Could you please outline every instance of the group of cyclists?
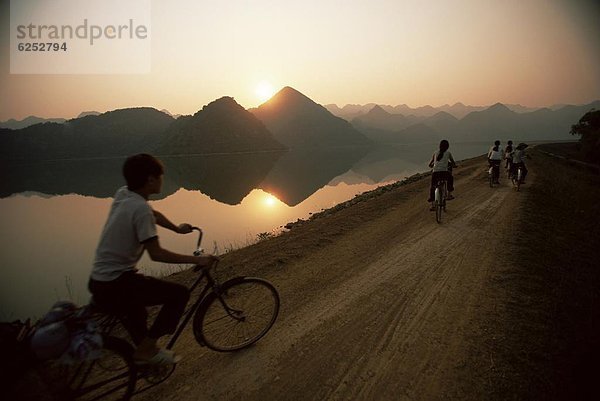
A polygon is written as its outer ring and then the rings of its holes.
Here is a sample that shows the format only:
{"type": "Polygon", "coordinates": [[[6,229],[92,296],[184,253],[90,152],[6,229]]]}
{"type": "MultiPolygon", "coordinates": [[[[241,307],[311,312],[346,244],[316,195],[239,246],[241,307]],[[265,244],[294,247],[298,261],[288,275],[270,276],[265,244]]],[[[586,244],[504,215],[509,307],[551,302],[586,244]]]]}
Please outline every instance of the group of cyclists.
{"type": "MultiPolygon", "coordinates": [[[[513,147],[513,141],[510,139],[504,149],[500,149],[501,142],[497,139],[489,150],[487,155],[488,163],[493,170],[494,183],[499,185],[500,167],[504,159],[509,179],[515,174],[519,166],[522,170],[521,184],[525,183],[524,181],[527,174],[527,169],[525,165],[525,149],[529,146],[524,143],[520,143],[515,147],[513,147]]],[[[452,193],[454,190],[453,183],[452,168],[457,166],[452,155],[449,151],[449,142],[446,140],[442,140],[439,145],[439,149],[435,151],[429,163],[429,167],[432,168],[432,176],[429,194],[428,203],[432,203],[434,197],[435,186],[438,181],[443,180],[447,182],[448,195],[447,200],[455,199],[452,193]]],[[[433,203],[429,210],[435,210],[433,203]]]]}
{"type": "Polygon", "coordinates": [[[494,183],[498,184],[500,166],[503,160],[505,160],[505,168],[508,174],[508,178],[511,178],[516,172],[519,167],[522,169],[522,177],[521,184],[524,184],[524,180],[527,173],[527,169],[525,165],[525,155],[524,151],[528,146],[526,143],[521,143],[514,148],[512,140],[509,140],[504,150],[500,150],[500,141],[496,140],[493,147],[490,148],[487,156],[489,165],[493,170],[494,183]]]}

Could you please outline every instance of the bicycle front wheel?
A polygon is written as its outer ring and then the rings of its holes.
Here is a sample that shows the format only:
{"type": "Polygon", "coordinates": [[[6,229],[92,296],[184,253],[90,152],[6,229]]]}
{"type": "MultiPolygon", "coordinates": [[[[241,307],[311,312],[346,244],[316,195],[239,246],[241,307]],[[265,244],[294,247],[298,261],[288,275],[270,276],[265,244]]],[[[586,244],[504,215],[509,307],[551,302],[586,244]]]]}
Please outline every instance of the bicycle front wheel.
{"type": "Polygon", "coordinates": [[[210,294],[195,313],[193,323],[193,329],[196,340],[201,344],[219,352],[228,352],[238,350],[250,346],[263,337],[273,325],[278,315],[280,303],[278,292],[270,282],[260,278],[238,277],[226,282],[216,291],[210,294]]]}

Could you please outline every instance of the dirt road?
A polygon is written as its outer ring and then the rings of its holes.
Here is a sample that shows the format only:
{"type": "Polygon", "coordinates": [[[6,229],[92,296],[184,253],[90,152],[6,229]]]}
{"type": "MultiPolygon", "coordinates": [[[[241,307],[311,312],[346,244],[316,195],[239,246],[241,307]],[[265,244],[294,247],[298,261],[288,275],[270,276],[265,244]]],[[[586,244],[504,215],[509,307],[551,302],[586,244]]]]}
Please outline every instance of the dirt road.
{"type": "MultiPolygon", "coordinates": [[[[215,400],[230,399],[257,400],[342,400],[353,399],[380,400],[485,399],[485,390],[494,369],[494,356],[480,335],[495,306],[485,290],[487,285],[509,260],[505,257],[514,217],[526,192],[516,193],[503,176],[501,187],[491,189],[487,184],[484,159],[479,158],[464,162],[455,172],[456,199],[450,202],[442,224],[437,224],[425,201],[429,182],[427,178],[396,188],[377,197],[295,228],[289,233],[228,255],[225,260],[233,273],[259,275],[272,281],[280,291],[282,307],[278,321],[268,336],[250,349],[232,354],[221,354],[200,347],[194,341],[188,329],[175,348],[185,357],[171,378],[163,384],[135,396],[139,400],[215,400]]],[[[536,180],[532,173],[528,181],[536,180]]]]}

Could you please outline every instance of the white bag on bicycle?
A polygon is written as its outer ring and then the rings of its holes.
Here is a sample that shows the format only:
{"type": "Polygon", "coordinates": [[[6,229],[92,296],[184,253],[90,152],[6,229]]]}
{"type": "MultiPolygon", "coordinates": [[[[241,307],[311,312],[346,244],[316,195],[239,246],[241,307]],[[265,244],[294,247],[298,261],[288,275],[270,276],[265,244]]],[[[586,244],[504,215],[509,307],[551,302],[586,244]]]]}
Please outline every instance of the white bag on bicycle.
{"type": "Polygon", "coordinates": [[[31,339],[30,345],[33,352],[39,359],[58,359],[62,363],[74,363],[79,361],[99,358],[103,343],[99,328],[84,308],[78,310],[74,303],[62,301],[54,304],[50,311],[41,319],[31,339]]]}
{"type": "Polygon", "coordinates": [[[60,361],[67,364],[73,364],[88,360],[100,359],[103,342],[100,332],[96,324],[93,320],[89,320],[77,330],[71,334],[70,343],[65,353],[61,356],[60,361]]]}

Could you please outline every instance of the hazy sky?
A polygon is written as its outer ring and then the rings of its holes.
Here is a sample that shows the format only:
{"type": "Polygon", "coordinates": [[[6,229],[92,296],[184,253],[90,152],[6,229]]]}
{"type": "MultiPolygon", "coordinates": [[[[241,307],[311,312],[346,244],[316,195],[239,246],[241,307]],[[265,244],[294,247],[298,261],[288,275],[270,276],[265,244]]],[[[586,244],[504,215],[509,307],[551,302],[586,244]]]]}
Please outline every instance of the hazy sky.
{"type": "Polygon", "coordinates": [[[212,100],[226,95],[232,96],[245,107],[254,107],[261,102],[256,90],[260,82],[267,82],[275,89],[290,85],[321,104],[374,103],[395,105],[405,103],[411,106],[452,104],[459,101],[468,104],[518,103],[528,106],[545,106],[560,103],[584,104],[600,98],[600,1],[592,0],[360,0],[246,1],[152,0],[152,50],[151,73],[135,75],[9,75],[9,0],[0,0],[0,49],[2,56],[0,68],[0,120],[36,115],[46,117],[73,117],[85,110],[105,111],[123,107],[150,106],[184,114],[193,113],[212,100]]]}

